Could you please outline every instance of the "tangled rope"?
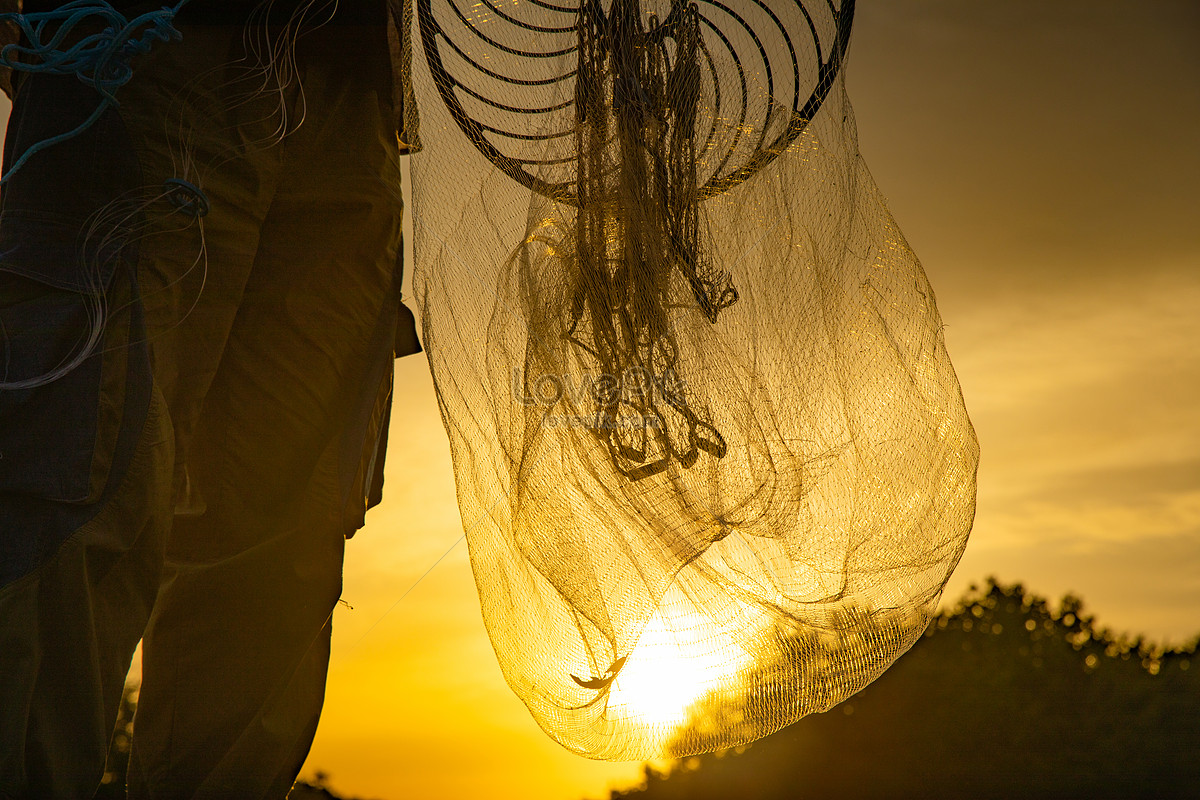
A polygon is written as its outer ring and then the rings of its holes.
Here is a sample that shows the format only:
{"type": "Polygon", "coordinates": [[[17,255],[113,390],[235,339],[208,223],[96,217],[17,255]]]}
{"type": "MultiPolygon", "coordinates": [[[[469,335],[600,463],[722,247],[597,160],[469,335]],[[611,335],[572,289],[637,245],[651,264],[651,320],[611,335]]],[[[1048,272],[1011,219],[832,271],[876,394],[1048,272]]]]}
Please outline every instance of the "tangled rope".
{"type": "Polygon", "coordinates": [[[157,41],[165,42],[182,39],[182,35],[173,25],[175,16],[188,0],[128,19],[107,2],[92,0],[73,0],[52,11],[27,14],[0,14],[0,22],[13,22],[22,33],[24,43],[11,43],[0,49],[0,66],[33,74],[74,75],[81,81],[95,88],[101,96],[101,102],[88,118],[74,129],[45,139],[29,147],[0,180],[2,185],[36,153],[80,135],[98,121],[106,110],[117,105],[116,92],[131,79],[133,72],[130,63],[134,57],[148,53],[157,41]],[[98,32],[80,36],[68,46],[63,44],[76,38],[72,34],[80,27],[101,28],[98,32]]]}

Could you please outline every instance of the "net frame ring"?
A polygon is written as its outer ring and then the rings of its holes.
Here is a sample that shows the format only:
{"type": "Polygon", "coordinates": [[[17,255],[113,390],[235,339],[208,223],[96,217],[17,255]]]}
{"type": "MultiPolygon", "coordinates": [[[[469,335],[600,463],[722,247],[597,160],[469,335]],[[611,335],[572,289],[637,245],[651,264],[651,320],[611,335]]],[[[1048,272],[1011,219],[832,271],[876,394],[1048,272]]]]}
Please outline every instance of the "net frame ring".
{"type": "MultiPolygon", "coordinates": [[[[455,93],[458,88],[491,106],[510,112],[536,114],[558,111],[573,105],[573,99],[544,108],[516,108],[479,95],[460,81],[443,63],[441,41],[476,70],[505,83],[528,86],[552,84],[575,76],[573,72],[538,81],[496,74],[460,49],[434,14],[431,0],[416,0],[416,10],[426,63],[437,91],[454,121],[476,150],[517,183],[556,202],[580,206],[573,181],[553,183],[538,176],[529,168],[560,162],[529,161],[505,154],[485,136],[489,132],[512,139],[541,140],[560,137],[565,134],[525,134],[500,130],[475,120],[466,110],[455,93]]],[[[805,0],[781,0],[797,8],[805,20],[818,54],[816,81],[807,99],[803,99],[794,51],[790,52],[797,87],[788,124],[772,142],[763,141],[739,166],[723,174],[714,174],[703,186],[697,187],[697,200],[704,200],[728,191],[756,174],[788,149],[819,111],[841,72],[850,40],[856,0],[844,0],[834,9],[833,0],[826,0],[836,22],[831,45],[825,52],[805,0]]],[[[727,14],[731,10],[720,0],[692,0],[684,6],[724,40],[717,26],[700,11],[706,6],[727,14]]],[[[534,5],[551,11],[576,15],[599,8],[597,0],[580,0],[577,6],[560,5],[546,0],[528,0],[534,5]]],[[[557,29],[519,22],[500,11],[490,0],[482,0],[484,5],[503,19],[531,31],[566,32],[577,28],[578,22],[557,29]]],[[[498,45],[474,28],[455,0],[441,0],[463,25],[488,44],[498,45]]],[[[501,49],[515,55],[539,58],[555,57],[573,51],[574,47],[552,52],[523,52],[500,44],[501,49]]],[[[749,0],[779,23],[769,7],[770,0],[749,0]]],[[[752,30],[748,29],[761,52],[762,44],[752,30]]]]}

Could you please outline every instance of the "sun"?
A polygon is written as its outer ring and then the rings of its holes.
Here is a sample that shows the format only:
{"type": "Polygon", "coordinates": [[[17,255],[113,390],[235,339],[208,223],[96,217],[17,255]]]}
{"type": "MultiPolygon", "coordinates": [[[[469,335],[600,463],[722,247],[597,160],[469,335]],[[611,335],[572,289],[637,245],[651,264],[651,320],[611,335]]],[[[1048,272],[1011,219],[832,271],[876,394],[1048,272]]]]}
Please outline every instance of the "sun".
{"type": "Polygon", "coordinates": [[[728,690],[752,658],[743,650],[731,646],[729,638],[722,635],[710,619],[696,612],[673,614],[658,611],[650,620],[612,687],[608,707],[610,715],[626,717],[669,734],[683,727],[689,720],[691,706],[714,691],[728,690]]]}

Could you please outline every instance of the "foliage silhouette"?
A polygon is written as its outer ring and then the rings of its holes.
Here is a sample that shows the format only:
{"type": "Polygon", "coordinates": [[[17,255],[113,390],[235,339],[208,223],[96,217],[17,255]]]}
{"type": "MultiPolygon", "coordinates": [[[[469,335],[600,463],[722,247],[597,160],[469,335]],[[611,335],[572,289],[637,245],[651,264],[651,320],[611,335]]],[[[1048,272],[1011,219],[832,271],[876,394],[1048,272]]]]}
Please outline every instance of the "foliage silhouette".
{"type": "Polygon", "coordinates": [[[118,712],[118,717],[110,743],[107,761],[101,784],[92,800],[123,800],[126,796],[126,777],[132,739],[132,722],[137,703],[138,689],[137,685],[126,685],[118,712]]]}
{"type": "Polygon", "coordinates": [[[647,766],[644,787],[610,793],[610,800],[661,800],[853,798],[1200,797],[1200,663],[1196,653],[1199,636],[1184,647],[1172,649],[1098,630],[1078,597],[1066,596],[1056,610],[1018,585],[1002,586],[991,579],[983,589],[974,588],[953,610],[939,614],[920,642],[867,689],[824,714],[813,715],[749,747],[677,761],[662,774],[647,766]]]}

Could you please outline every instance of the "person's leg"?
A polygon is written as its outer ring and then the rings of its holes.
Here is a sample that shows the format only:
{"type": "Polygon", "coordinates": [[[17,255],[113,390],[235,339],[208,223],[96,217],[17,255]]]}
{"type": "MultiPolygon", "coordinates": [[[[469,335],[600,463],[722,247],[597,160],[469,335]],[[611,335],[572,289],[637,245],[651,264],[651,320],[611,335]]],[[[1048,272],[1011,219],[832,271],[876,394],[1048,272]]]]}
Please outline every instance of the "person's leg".
{"type": "MultiPolygon", "coordinates": [[[[0,213],[0,591],[0,797],[57,798],[91,797],[101,778],[129,664],[157,593],[169,518],[173,446],[170,423],[161,398],[153,394],[140,304],[133,278],[139,208],[116,201],[138,186],[138,164],[119,116],[110,112],[84,133],[29,161],[5,186],[0,213]]],[[[74,78],[37,77],[20,83],[6,145],[6,161],[74,117],[87,116],[97,98],[74,78]]]]}
{"type": "MultiPolygon", "coordinates": [[[[158,47],[139,67],[133,82],[122,89],[122,111],[136,145],[145,183],[165,190],[172,181],[184,180],[201,190],[208,212],[194,224],[184,210],[156,215],[142,235],[139,272],[154,363],[154,380],[167,402],[176,432],[176,511],[182,515],[201,513],[203,504],[187,475],[190,448],[209,390],[221,361],[259,249],[260,230],[276,193],[282,170],[282,152],[278,145],[281,127],[298,93],[296,87],[277,87],[273,76],[246,56],[241,25],[183,27],[183,40],[158,47]]],[[[160,204],[169,211],[171,199],[160,204]]]]}
{"type": "Polygon", "coordinates": [[[38,570],[0,590],[0,674],[4,675],[0,706],[0,798],[90,798],[100,782],[130,662],[149,615],[159,585],[164,545],[170,522],[172,440],[170,424],[161,397],[155,397],[121,489],[38,570]]]}
{"type": "Polygon", "coordinates": [[[167,573],[144,643],[143,676],[130,770],[131,798],[220,797],[284,797],[312,742],[323,701],[332,611],[340,595],[347,479],[358,467],[347,463],[346,453],[361,456],[363,432],[355,424],[381,388],[379,364],[390,364],[395,317],[394,268],[400,232],[397,155],[384,83],[363,79],[386,67],[387,48],[379,47],[380,65],[363,58],[363,41],[348,37],[338,45],[355,56],[339,69],[313,53],[300,53],[306,115],[304,125],[280,144],[285,170],[260,233],[256,259],[195,430],[187,465],[204,512],[177,518],[168,551],[167,573]]]}
{"type": "MultiPolygon", "coordinates": [[[[161,396],[152,393],[142,329],[131,305],[127,273],[116,274],[104,296],[112,311],[97,346],[95,375],[85,368],[35,390],[10,390],[0,401],[0,418],[43,440],[46,456],[62,469],[59,483],[70,483],[73,457],[55,450],[55,421],[39,418],[45,406],[69,418],[72,405],[96,419],[95,448],[78,466],[105,464],[99,496],[90,502],[68,502],[14,486],[15,475],[0,488],[0,530],[4,577],[0,585],[0,798],[89,798],[100,782],[128,668],[158,589],[170,516],[173,433],[161,396]]],[[[26,310],[72,302],[69,294],[26,280],[21,287],[26,310]]],[[[9,345],[19,344],[20,332],[12,323],[29,319],[14,306],[0,301],[0,317],[9,345]]],[[[2,445],[20,430],[8,429],[0,441],[4,455],[21,458],[26,471],[40,470],[36,457],[2,445]]],[[[16,295],[19,286],[9,273],[0,272],[0,294],[16,295]]]]}

